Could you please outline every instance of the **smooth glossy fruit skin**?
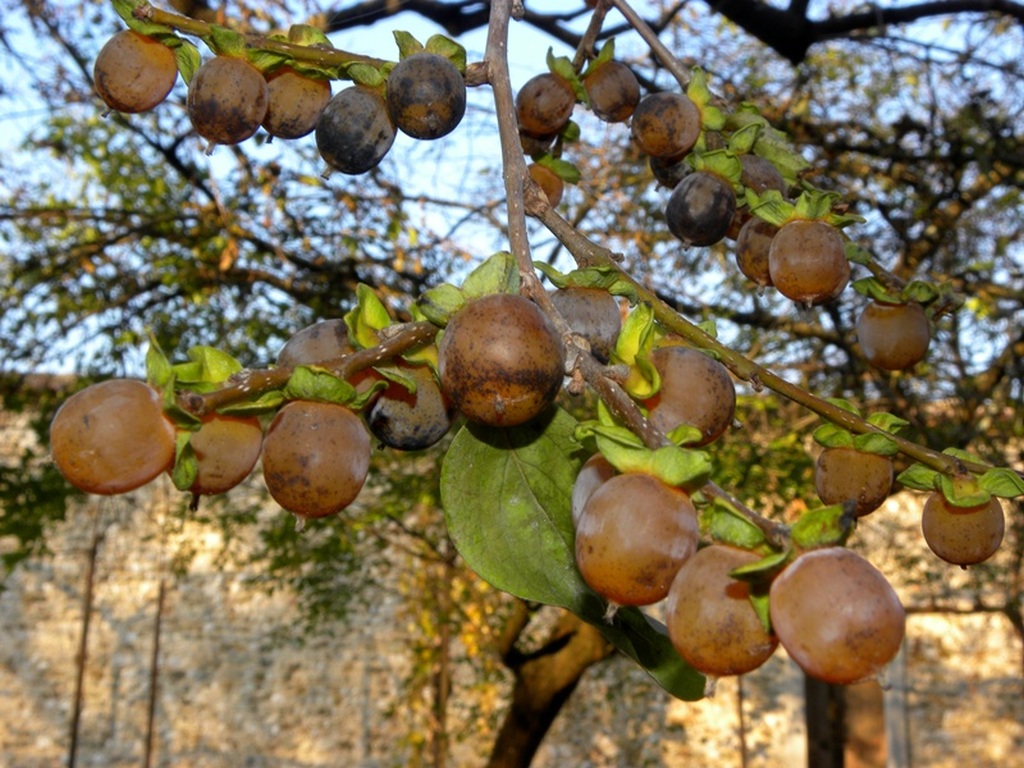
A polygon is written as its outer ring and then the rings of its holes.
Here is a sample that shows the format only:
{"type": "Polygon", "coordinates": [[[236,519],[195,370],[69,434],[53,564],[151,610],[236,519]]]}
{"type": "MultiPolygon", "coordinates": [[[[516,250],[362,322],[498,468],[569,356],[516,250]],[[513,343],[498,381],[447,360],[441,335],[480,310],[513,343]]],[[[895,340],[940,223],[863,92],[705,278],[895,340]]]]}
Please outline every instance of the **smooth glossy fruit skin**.
{"type": "Polygon", "coordinates": [[[220,55],[209,59],[200,66],[190,83],[187,101],[188,113],[195,131],[209,142],[207,152],[212,151],[213,146],[238,144],[254,135],[266,116],[269,100],[269,89],[263,74],[245,59],[220,55]]]}
{"type": "Polygon", "coordinates": [[[597,593],[615,605],[649,605],[664,599],[680,566],[696,551],[699,530],[696,512],[688,495],[649,475],[632,473],[617,475],[607,480],[590,495],[579,518],[576,530],[575,549],[577,565],[586,583],[597,593]]]}
{"type": "Polygon", "coordinates": [[[315,129],[316,143],[321,156],[331,169],[352,175],[365,173],[378,165],[393,145],[395,132],[385,101],[377,91],[359,84],[343,89],[332,98],[322,112],[315,129]]]}
{"type": "Polygon", "coordinates": [[[580,518],[586,503],[594,492],[606,481],[617,474],[616,470],[601,453],[596,453],[585,462],[574,482],[571,498],[571,511],[574,528],[578,528],[580,518]]]}
{"type": "Polygon", "coordinates": [[[88,493],[107,495],[125,493],[140,487],[169,469],[174,460],[176,430],[163,413],[160,395],[144,382],[125,379],[111,379],[91,385],[73,395],[59,408],[50,425],[50,450],[59,471],[73,486],[88,493]]]}
{"type": "Polygon", "coordinates": [[[390,72],[387,79],[387,108],[392,121],[401,131],[414,138],[428,140],[437,139],[453,131],[463,118],[466,107],[466,88],[463,76],[451,61],[438,54],[422,51],[402,59],[390,72]]]}
{"type": "Polygon", "coordinates": [[[367,424],[373,436],[387,447],[405,451],[422,450],[435,444],[447,434],[451,425],[451,408],[428,366],[401,366],[401,373],[415,381],[416,392],[410,392],[402,383],[390,382],[385,390],[378,395],[366,416],[367,424]]]}
{"type": "Polygon", "coordinates": [[[593,356],[603,363],[608,363],[622,326],[622,316],[619,304],[611,294],[602,289],[571,286],[549,292],[556,308],[572,329],[584,337],[590,345],[593,356]]]}
{"type": "Polygon", "coordinates": [[[132,30],[124,29],[112,36],[101,49],[94,64],[93,73],[95,89],[109,109],[128,114],[144,112],[154,108],[165,100],[177,80],[178,72],[176,57],[170,48],[156,40],[132,30]]]}
{"type": "Polygon", "coordinates": [[[553,136],[563,129],[571,117],[576,101],[572,88],[566,80],[550,72],[546,72],[533,77],[526,82],[517,94],[515,102],[519,131],[527,136],[542,138],[553,136]]]}
{"type": "Polygon", "coordinates": [[[737,568],[757,561],[760,556],[752,552],[718,544],[713,544],[699,550],[683,564],[672,583],[665,606],[665,621],[669,636],[678,653],[692,666],[705,675],[719,677],[743,674],[759,667],[772,655],[778,643],[777,638],[767,632],[750,601],[750,583],[731,577],[730,573],[737,568]]]}
{"type": "Polygon", "coordinates": [[[509,427],[524,423],[541,413],[552,403],[560,388],[564,377],[565,351],[559,335],[550,320],[537,306],[523,296],[508,294],[492,294],[472,301],[455,313],[447,325],[438,350],[439,369],[442,388],[452,404],[472,421],[492,426],[509,427]]]}
{"type": "Polygon", "coordinates": [[[959,507],[947,501],[940,491],[932,493],[926,501],[922,514],[922,533],[929,548],[941,559],[955,565],[966,566],[984,562],[999,549],[1004,535],[1005,521],[1002,506],[998,498],[993,497],[986,503],[968,507],[959,507]]]}
{"type": "Polygon", "coordinates": [[[631,135],[641,152],[654,157],[679,159],[692,149],[698,138],[702,127],[700,112],[695,103],[684,94],[669,92],[659,92],[643,96],[631,117],[631,135]]]}
{"type": "Polygon", "coordinates": [[[582,81],[594,114],[603,121],[613,123],[622,122],[630,118],[639,102],[641,95],[639,82],[630,68],[621,62],[610,60],[602,64],[587,75],[582,81]]]}
{"type": "Polygon", "coordinates": [[[879,508],[891,493],[894,477],[892,457],[863,452],[851,447],[831,447],[823,450],[816,459],[814,476],[817,493],[822,502],[827,505],[842,504],[849,500],[856,501],[855,514],[859,518],[879,508]]]}
{"type": "Polygon", "coordinates": [[[758,286],[767,287],[773,285],[769,267],[769,251],[772,240],[779,228],[756,216],[752,216],[742,225],[736,238],[735,253],[737,264],[744,275],[758,286]]]}
{"type": "Polygon", "coordinates": [[[265,484],[272,497],[285,509],[300,517],[318,518],[337,514],[354,500],[364,484],[369,468],[371,448],[369,435],[361,419],[346,407],[336,404],[306,401],[292,401],[280,409],[268,428],[263,445],[263,468],[265,484]]]}
{"type": "Polygon", "coordinates": [[[668,201],[665,214],[667,224],[671,232],[685,244],[693,246],[709,246],[723,239],[731,224],[736,210],[737,198],[731,184],[721,176],[703,171],[697,171],[684,177],[673,191],[668,201]]]}
{"type": "Polygon", "coordinates": [[[258,418],[214,414],[204,419],[201,428],[191,435],[190,443],[197,459],[198,474],[189,491],[195,494],[214,494],[223,493],[235,487],[247,477],[255,466],[261,454],[263,437],[262,427],[258,418]]]}
{"type": "Polygon", "coordinates": [[[292,140],[303,137],[313,132],[321,114],[332,96],[330,80],[305,75],[285,65],[267,76],[268,90],[268,108],[262,123],[263,128],[273,137],[292,140]]]}
{"type": "Polygon", "coordinates": [[[806,305],[818,305],[829,302],[841,293],[850,280],[850,270],[841,236],[835,228],[823,221],[811,220],[793,220],[783,225],[773,239],[769,251],[769,269],[773,284],[781,293],[796,302],[806,305]]]}
{"type": "Polygon", "coordinates": [[[771,620],[774,631],[785,650],[807,674],[829,683],[850,684],[876,676],[898,653],[905,633],[905,612],[894,590],[881,572],[861,556],[843,547],[829,547],[804,552],[785,568],[772,583],[769,599],[771,620]]]}
{"type": "Polygon", "coordinates": [[[561,201],[564,191],[564,181],[553,171],[548,167],[535,163],[531,163],[527,166],[527,170],[531,178],[540,186],[552,207],[556,207],[561,201]]]}
{"type": "Polygon", "coordinates": [[[720,362],[693,348],[678,346],[667,346],[656,349],[651,353],[650,360],[662,378],[661,388],[655,396],[645,401],[652,424],[667,434],[683,423],[700,429],[703,438],[691,445],[704,446],[721,436],[732,423],[736,404],[735,386],[727,370],[720,362]]]}
{"type": "Polygon", "coordinates": [[[895,304],[873,301],[864,308],[856,326],[857,337],[862,353],[869,363],[883,370],[907,370],[913,367],[925,357],[930,343],[931,333],[930,324],[922,305],[913,301],[903,304],[895,304]]]}

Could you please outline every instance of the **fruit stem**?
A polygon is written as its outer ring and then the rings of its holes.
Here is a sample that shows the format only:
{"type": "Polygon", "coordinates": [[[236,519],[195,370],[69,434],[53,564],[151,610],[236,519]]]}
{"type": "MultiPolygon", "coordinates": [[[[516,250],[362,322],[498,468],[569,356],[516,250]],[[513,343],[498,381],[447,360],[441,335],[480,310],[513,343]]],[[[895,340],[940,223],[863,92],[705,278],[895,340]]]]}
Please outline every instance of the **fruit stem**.
{"type": "Polygon", "coordinates": [[[917,461],[945,474],[954,472],[959,462],[972,472],[983,473],[992,467],[976,462],[962,462],[949,455],[938,452],[875,426],[864,419],[793,384],[721,343],[684,318],[650,290],[622,269],[616,254],[590,240],[550,207],[539,207],[533,214],[547,227],[575,258],[579,266],[601,266],[614,267],[625,281],[634,287],[639,301],[651,305],[656,318],[665,328],[678,334],[695,346],[716,354],[724,365],[740,379],[749,382],[756,388],[764,386],[835,424],[857,434],[875,433],[881,434],[896,443],[901,452],[917,461]]]}
{"type": "MultiPolygon", "coordinates": [[[[439,330],[431,322],[421,321],[389,327],[390,335],[374,347],[365,348],[344,356],[320,362],[318,366],[326,369],[338,377],[347,379],[358,372],[385,362],[414,348],[433,342],[439,330]]],[[[178,405],[185,410],[200,417],[232,404],[249,399],[258,394],[285,387],[294,369],[287,366],[275,368],[245,371],[231,378],[226,386],[208,393],[182,392],[178,398],[178,405]]]]}

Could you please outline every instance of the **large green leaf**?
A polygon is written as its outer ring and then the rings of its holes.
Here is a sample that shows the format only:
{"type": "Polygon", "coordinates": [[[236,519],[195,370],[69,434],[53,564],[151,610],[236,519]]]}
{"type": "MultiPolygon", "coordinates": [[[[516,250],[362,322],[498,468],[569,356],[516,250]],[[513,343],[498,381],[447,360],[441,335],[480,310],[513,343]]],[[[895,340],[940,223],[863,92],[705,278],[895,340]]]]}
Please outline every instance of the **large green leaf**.
{"type": "Polygon", "coordinates": [[[682,660],[672,646],[662,625],[634,608],[621,608],[607,619],[607,603],[587,586],[576,568],[571,513],[571,488],[586,455],[573,437],[577,422],[568,413],[556,408],[545,418],[507,430],[470,424],[457,434],[444,460],[441,476],[441,495],[450,536],[469,567],[495,587],[527,600],[564,607],[599,628],[618,649],[641,665],[668,692],[686,701],[702,698],[705,679],[682,660]]]}

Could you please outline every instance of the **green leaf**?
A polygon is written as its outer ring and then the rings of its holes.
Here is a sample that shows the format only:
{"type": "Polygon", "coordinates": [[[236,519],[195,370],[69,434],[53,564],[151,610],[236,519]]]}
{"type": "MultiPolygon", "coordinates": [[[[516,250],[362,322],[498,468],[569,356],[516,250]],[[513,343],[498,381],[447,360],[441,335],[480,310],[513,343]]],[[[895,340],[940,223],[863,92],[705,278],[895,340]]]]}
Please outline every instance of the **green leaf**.
{"type": "Polygon", "coordinates": [[[466,297],[462,290],[448,283],[443,283],[424,292],[420,297],[417,303],[417,311],[422,314],[424,318],[441,327],[445,326],[453,315],[466,304],[466,297]]]}
{"type": "Polygon", "coordinates": [[[584,79],[602,65],[610,61],[614,60],[615,52],[615,37],[607,39],[597,53],[596,57],[590,60],[587,65],[581,76],[584,79]]]}
{"type": "Polygon", "coordinates": [[[271,72],[282,65],[294,61],[291,56],[275,51],[260,49],[248,49],[246,57],[250,64],[263,73],[271,72]]]}
{"type": "Polygon", "coordinates": [[[761,581],[782,569],[793,554],[791,550],[786,550],[779,552],[772,552],[759,560],[739,567],[730,572],[730,577],[752,581],[761,581]]]}
{"type": "Polygon", "coordinates": [[[361,348],[369,348],[377,345],[380,341],[379,332],[392,324],[392,319],[385,306],[374,291],[367,285],[359,283],[356,292],[357,302],[356,306],[346,313],[343,318],[349,330],[349,337],[361,348]]]}
{"type": "Polygon", "coordinates": [[[813,437],[815,441],[824,447],[831,448],[851,447],[853,444],[853,436],[848,430],[830,422],[826,422],[817,428],[813,433],[813,437]]]}
{"type": "Polygon", "coordinates": [[[467,276],[462,285],[462,292],[467,300],[497,293],[519,293],[520,278],[517,264],[513,255],[505,250],[494,254],[488,258],[478,266],[467,276]]]}
{"type": "Polygon", "coordinates": [[[403,59],[409,56],[424,50],[424,46],[410,32],[396,30],[392,33],[399,50],[399,58],[403,59]]]}
{"type": "Polygon", "coordinates": [[[753,550],[765,544],[766,540],[764,533],[753,523],[725,501],[717,497],[710,504],[700,511],[701,529],[716,542],[748,550],[753,550]]]}
{"type": "Polygon", "coordinates": [[[172,482],[178,490],[185,491],[192,487],[198,474],[198,461],[194,450],[191,445],[192,431],[178,431],[177,436],[175,461],[171,473],[172,482]]]}
{"type": "Polygon", "coordinates": [[[496,429],[473,424],[463,427],[454,439],[444,459],[441,475],[441,496],[449,533],[460,555],[474,571],[493,586],[526,600],[564,607],[599,628],[613,644],[644,667],[669,693],[690,701],[701,697],[704,686],[703,678],[682,661],[660,625],[647,619],[638,609],[620,608],[609,623],[605,621],[606,602],[588,588],[577,570],[571,516],[571,486],[587,455],[573,438],[576,422],[568,413],[554,408],[548,417],[512,429],[496,429]]]}
{"type": "Polygon", "coordinates": [[[202,62],[201,56],[196,46],[189,41],[183,41],[181,45],[175,47],[174,51],[178,68],[184,82],[189,84],[202,62]]]}
{"type": "Polygon", "coordinates": [[[798,549],[810,549],[843,544],[851,533],[855,524],[855,518],[852,511],[848,512],[843,505],[833,505],[805,512],[791,528],[791,540],[798,549]]]}
{"type": "Polygon", "coordinates": [[[350,405],[356,396],[356,390],[349,382],[323,369],[310,366],[298,366],[294,370],[284,390],[285,397],[290,400],[304,400],[334,403],[341,405],[350,405]]]}
{"type": "Polygon", "coordinates": [[[729,150],[719,149],[710,151],[694,153],[690,158],[695,172],[705,172],[717,175],[727,180],[737,192],[744,189],[741,182],[742,164],[736,155],[729,150]]]}
{"type": "Polygon", "coordinates": [[[174,365],[175,378],[178,382],[189,385],[194,389],[193,385],[201,384],[218,385],[223,383],[233,375],[242,370],[243,366],[232,356],[213,347],[200,345],[189,348],[187,355],[191,362],[174,365]]]}
{"type": "Polygon", "coordinates": [[[607,425],[592,420],[579,425],[576,431],[576,440],[583,440],[591,437],[595,439],[597,448],[618,471],[623,473],[638,472],[654,476],[670,486],[678,487],[692,493],[706,483],[712,469],[710,456],[707,452],[684,448],[674,445],[661,447],[653,450],[645,446],[635,434],[625,427],[617,425],[607,425]]]}
{"type": "Polygon", "coordinates": [[[768,223],[778,227],[782,226],[793,218],[794,210],[794,204],[783,198],[779,191],[774,189],[766,190],[763,194],[759,194],[747,186],[744,192],[746,203],[750,212],[768,223]]]}
{"type": "Polygon", "coordinates": [[[150,343],[145,357],[146,375],[147,383],[155,389],[163,391],[169,388],[173,389],[174,379],[174,373],[172,365],[163,352],[155,337],[150,332],[149,339],[150,343]]]}
{"type": "Polygon", "coordinates": [[[288,31],[287,38],[289,43],[306,47],[319,46],[327,48],[332,48],[333,46],[330,40],[319,27],[307,24],[292,24],[288,31]]]}
{"type": "Polygon", "coordinates": [[[553,157],[549,152],[534,159],[536,163],[549,169],[565,182],[573,185],[578,184],[581,178],[581,174],[578,168],[572,163],[563,159],[553,157]]]}
{"type": "Polygon", "coordinates": [[[386,76],[376,67],[360,62],[354,62],[344,68],[345,76],[352,80],[354,84],[376,89],[383,87],[386,82],[386,76]]]}
{"type": "Polygon", "coordinates": [[[902,292],[905,299],[912,301],[916,301],[924,306],[926,306],[936,300],[940,296],[942,292],[940,288],[933,284],[923,280],[913,280],[905,286],[902,292]]]}
{"type": "Polygon", "coordinates": [[[938,480],[939,489],[943,495],[952,505],[960,507],[975,507],[987,503],[991,498],[992,494],[981,486],[973,477],[964,477],[952,478],[947,475],[939,475],[938,480]]]}
{"type": "Polygon", "coordinates": [[[110,0],[115,10],[125,23],[127,27],[141,34],[159,39],[174,34],[174,30],[166,25],[158,24],[135,16],[134,9],[151,4],[146,0],[110,0]]]}
{"type": "Polygon", "coordinates": [[[931,491],[937,489],[938,485],[939,472],[932,468],[920,463],[916,463],[911,465],[896,477],[896,481],[902,485],[908,488],[925,491],[931,491]]]}
{"type": "Polygon", "coordinates": [[[549,47],[546,58],[546,62],[550,72],[565,80],[571,87],[577,100],[585,104],[589,104],[589,98],[578,74],[569,58],[565,56],[554,56],[553,49],[549,47]]]}
{"type": "Polygon", "coordinates": [[[853,447],[859,451],[884,456],[893,456],[899,453],[899,448],[897,443],[891,438],[886,435],[873,432],[856,435],[853,439],[853,447]]]}
{"type": "Polygon", "coordinates": [[[890,289],[877,278],[872,276],[859,279],[851,283],[851,287],[860,294],[879,302],[891,304],[898,304],[903,303],[898,292],[890,289]]]}
{"type": "Polygon", "coordinates": [[[240,58],[247,58],[247,44],[245,36],[230,28],[213,23],[210,27],[210,33],[204,39],[212,51],[217,55],[222,55],[240,58]]]}
{"type": "Polygon", "coordinates": [[[435,34],[428,39],[425,45],[425,50],[432,53],[442,56],[450,61],[461,73],[465,74],[467,62],[467,56],[465,48],[460,44],[450,38],[440,34],[435,34]]]}
{"type": "Polygon", "coordinates": [[[987,471],[978,478],[978,482],[981,488],[993,495],[1005,498],[1012,498],[1024,495],[1024,477],[1019,473],[1007,468],[995,468],[987,471]]]}
{"type": "Polygon", "coordinates": [[[904,427],[909,425],[908,421],[891,413],[880,411],[868,416],[867,421],[871,424],[889,433],[894,434],[898,432],[904,427]]]}

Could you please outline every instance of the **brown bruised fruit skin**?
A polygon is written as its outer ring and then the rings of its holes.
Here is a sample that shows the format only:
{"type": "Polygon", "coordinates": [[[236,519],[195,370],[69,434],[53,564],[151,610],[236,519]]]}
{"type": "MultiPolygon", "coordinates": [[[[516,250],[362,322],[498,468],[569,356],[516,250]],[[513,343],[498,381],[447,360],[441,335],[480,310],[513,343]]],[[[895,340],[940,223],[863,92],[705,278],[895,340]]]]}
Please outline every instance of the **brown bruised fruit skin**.
{"type": "Polygon", "coordinates": [[[525,135],[537,138],[546,138],[559,133],[565,126],[571,117],[576,101],[571,85],[564,79],[552,73],[548,72],[534,76],[524,84],[517,94],[515,102],[519,131],[525,135]]]}
{"type": "Polygon", "coordinates": [[[331,98],[321,114],[315,129],[315,136],[318,150],[321,156],[331,169],[352,175],[362,174],[377,166],[383,159],[394,143],[395,129],[388,112],[385,101],[378,91],[361,85],[354,85],[342,90],[331,98]]]}
{"type": "Polygon", "coordinates": [[[895,304],[873,301],[864,308],[856,326],[857,337],[862,353],[869,363],[883,370],[906,370],[912,368],[925,357],[930,343],[931,331],[928,318],[921,304],[912,301],[904,304],[895,304]]]}
{"type": "Polygon", "coordinates": [[[255,417],[241,417],[215,414],[204,419],[200,429],[191,435],[190,442],[197,461],[198,472],[189,492],[206,495],[224,493],[241,483],[251,472],[261,454],[263,434],[259,419],[255,417]]]}
{"type": "Polygon", "coordinates": [[[189,86],[187,105],[189,117],[196,132],[209,142],[207,152],[212,151],[213,146],[238,144],[254,135],[265,118],[269,100],[269,89],[264,75],[245,59],[220,55],[207,60],[197,70],[189,86]]]}
{"type": "Polygon", "coordinates": [[[615,605],[649,605],[664,599],[680,566],[696,551],[699,530],[696,512],[688,495],[652,476],[638,473],[627,473],[612,477],[599,486],[588,498],[577,523],[575,543],[576,562],[582,576],[591,589],[615,605]]]}
{"type": "Polygon", "coordinates": [[[850,684],[876,676],[897,654],[905,633],[905,612],[894,590],[882,574],[869,562],[859,555],[841,546],[807,551],[800,555],[775,578],[770,589],[769,602],[772,627],[784,649],[806,673],[822,681],[838,684],[850,684]]]}
{"type": "Polygon", "coordinates": [[[605,62],[586,75],[582,82],[594,114],[603,121],[612,123],[623,122],[632,115],[640,99],[641,94],[639,82],[630,68],[621,62],[610,60],[605,62]]]}
{"type": "Polygon", "coordinates": [[[845,255],[845,248],[839,232],[826,222],[817,220],[792,220],[783,225],[773,238],[769,250],[769,270],[773,285],[784,295],[796,302],[806,305],[820,305],[835,298],[843,291],[850,279],[850,267],[845,255]]]}
{"type": "Polygon", "coordinates": [[[455,65],[444,56],[422,50],[403,59],[390,72],[387,79],[387,108],[392,121],[400,130],[413,138],[427,140],[437,139],[451,132],[462,120],[466,107],[466,88],[464,78],[455,65]]]}
{"type": "Polygon", "coordinates": [[[995,496],[984,503],[966,507],[957,506],[948,501],[940,491],[934,491],[927,500],[922,513],[922,533],[930,550],[941,559],[954,565],[967,566],[983,562],[993,555],[1001,545],[1005,528],[1004,513],[1000,501],[995,496]]]}
{"type": "Polygon", "coordinates": [[[95,61],[93,71],[95,90],[109,109],[128,114],[144,112],[154,108],[164,101],[176,82],[178,70],[175,54],[170,48],[158,41],[135,31],[126,29],[115,34],[104,44],[95,61]]]}
{"type": "Polygon", "coordinates": [[[60,406],[50,425],[50,451],[58,470],[73,486],[87,493],[108,495],[125,493],[145,485],[170,467],[174,460],[176,431],[163,412],[160,395],[141,380],[111,379],[91,385],[73,395],[60,406]]]}
{"type": "Polygon", "coordinates": [[[371,449],[369,434],[361,419],[347,408],[338,404],[308,401],[292,401],[280,409],[268,428],[263,447],[263,464],[264,480],[269,493],[280,506],[300,517],[317,518],[338,514],[354,500],[363,486],[368,473],[371,449]]]}
{"type": "Polygon", "coordinates": [[[877,509],[890,496],[894,478],[893,462],[890,457],[861,451],[851,447],[831,447],[823,450],[816,460],[814,475],[816,490],[821,501],[826,505],[841,504],[852,500],[856,504],[854,513],[856,517],[862,517],[877,509]]]}
{"type": "Polygon", "coordinates": [[[618,338],[622,322],[621,310],[617,301],[608,291],[597,288],[570,286],[566,288],[551,291],[550,295],[556,308],[572,329],[584,337],[590,345],[592,354],[601,362],[607,363],[618,338]]]}
{"type": "Polygon", "coordinates": [[[750,584],[729,575],[733,570],[757,561],[761,557],[753,552],[714,543],[698,551],[683,564],[672,583],[666,602],[665,621],[669,636],[678,653],[692,666],[703,674],[718,677],[743,674],[759,667],[772,655],[778,640],[767,631],[752,605],[750,584]]]}
{"type": "MultiPolygon", "coordinates": [[[[293,368],[300,365],[322,365],[351,354],[355,351],[349,340],[347,323],[339,317],[315,322],[295,333],[278,352],[277,363],[278,367],[288,367],[293,368]]],[[[349,377],[348,381],[360,392],[366,392],[380,379],[379,375],[371,369],[365,369],[349,377]]]]}
{"type": "Polygon", "coordinates": [[[736,404],[735,386],[725,366],[704,353],[692,348],[680,346],[666,346],[653,350],[649,359],[661,376],[661,389],[644,403],[649,411],[649,419],[655,427],[667,434],[682,424],[693,426],[701,432],[701,439],[690,445],[703,446],[715,441],[732,423],[736,404]]]}
{"type": "Polygon", "coordinates": [[[640,101],[633,113],[631,120],[631,134],[640,151],[653,157],[678,159],[690,151],[698,139],[702,126],[700,112],[695,103],[686,95],[672,92],[659,92],[646,95],[640,101]]]}
{"type": "Polygon", "coordinates": [[[314,130],[321,114],[332,96],[330,80],[304,75],[285,65],[267,76],[268,90],[268,109],[261,125],[272,136],[288,140],[304,137],[314,130]]]}
{"type": "Polygon", "coordinates": [[[564,374],[565,352],[560,337],[550,320],[535,304],[523,296],[510,294],[492,294],[471,301],[455,313],[447,325],[438,350],[439,371],[442,388],[452,405],[473,421],[491,426],[506,427],[522,424],[538,415],[552,403],[561,386],[564,374]]]}
{"type": "Polygon", "coordinates": [[[693,246],[709,246],[723,239],[735,215],[737,200],[733,186],[723,177],[704,171],[695,171],[682,179],[673,191],[667,204],[665,215],[669,230],[685,244],[693,246]]]}

